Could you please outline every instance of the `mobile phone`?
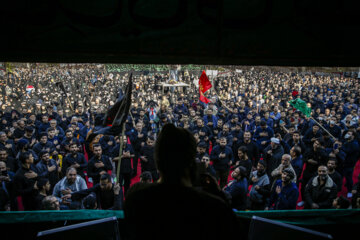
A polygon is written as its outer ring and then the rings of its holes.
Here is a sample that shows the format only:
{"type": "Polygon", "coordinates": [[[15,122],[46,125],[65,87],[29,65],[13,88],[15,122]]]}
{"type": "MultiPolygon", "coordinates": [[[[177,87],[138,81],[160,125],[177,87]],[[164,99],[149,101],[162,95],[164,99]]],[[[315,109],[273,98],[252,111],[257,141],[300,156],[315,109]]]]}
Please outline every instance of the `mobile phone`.
{"type": "Polygon", "coordinates": [[[334,147],[334,149],[338,149],[338,144],[335,144],[334,147]]]}
{"type": "Polygon", "coordinates": [[[279,123],[281,124],[284,124],[284,121],[282,120],[281,119],[279,123]]]}
{"type": "Polygon", "coordinates": [[[8,176],[8,174],[7,170],[3,171],[1,173],[2,176],[8,176]]]}

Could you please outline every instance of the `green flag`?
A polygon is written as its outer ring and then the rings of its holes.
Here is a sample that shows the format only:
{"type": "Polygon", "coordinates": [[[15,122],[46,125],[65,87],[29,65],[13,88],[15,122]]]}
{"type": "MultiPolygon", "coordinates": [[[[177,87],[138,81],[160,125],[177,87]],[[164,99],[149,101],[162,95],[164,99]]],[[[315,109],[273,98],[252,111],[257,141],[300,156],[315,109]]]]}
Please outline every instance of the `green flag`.
{"type": "Polygon", "coordinates": [[[289,101],[290,105],[298,110],[308,117],[312,116],[311,115],[311,108],[307,107],[307,106],[306,102],[298,98],[297,98],[293,100],[291,100],[289,101]]]}

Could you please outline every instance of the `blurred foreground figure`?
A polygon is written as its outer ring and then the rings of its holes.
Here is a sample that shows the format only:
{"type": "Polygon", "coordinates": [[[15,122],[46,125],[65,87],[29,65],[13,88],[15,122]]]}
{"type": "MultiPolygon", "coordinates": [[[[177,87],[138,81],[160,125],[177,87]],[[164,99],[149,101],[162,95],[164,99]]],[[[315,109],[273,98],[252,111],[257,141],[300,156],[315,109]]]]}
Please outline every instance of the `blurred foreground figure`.
{"type": "Polygon", "coordinates": [[[198,190],[193,187],[196,177],[196,165],[195,161],[196,151],[196,145],[195,140],[191,133],[184,129],[178,128],[171,124],[166,124],[163,128],[159,135],[155,145],[155,159],[160,177],[158,183],[148,184],[142,188],[138,188],[130,189],[126,199],[124,207],[127,233],[129,239],[227,239],[235,239],[235,234],[239,230],[237,225],[235,216],[230,207],[221,199],[215,196],[198,190]]]}

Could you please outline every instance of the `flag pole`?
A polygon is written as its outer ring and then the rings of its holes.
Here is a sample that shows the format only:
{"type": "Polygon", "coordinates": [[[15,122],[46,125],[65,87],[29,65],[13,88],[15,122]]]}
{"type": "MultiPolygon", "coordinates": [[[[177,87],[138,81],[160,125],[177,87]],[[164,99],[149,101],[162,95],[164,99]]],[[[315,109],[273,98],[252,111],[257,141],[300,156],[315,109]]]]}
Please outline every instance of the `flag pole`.
{"type": "MultiPolygon", "coordinates": [[[[125,131],[125,122],[123,125],[121,136],[119,136],[120,140],[120,144],[119,153],[117,169],[116,176],[116,182],[119,183],[119,178],[121,166],[122,156],[122,154],[124,143],[123,139],[125,131]]],[[[121,183],[120,185],[122,185],[121,183]]]]}
{"type": "Polygon", "coordinates": [[[316,124],[320,127],[327,133],[335,140],[337,140],[337,138],[336,138],[329,132],[317,121],[312,117],[309,118],[312,119],[314,121],[315,121],[316,124]]]}

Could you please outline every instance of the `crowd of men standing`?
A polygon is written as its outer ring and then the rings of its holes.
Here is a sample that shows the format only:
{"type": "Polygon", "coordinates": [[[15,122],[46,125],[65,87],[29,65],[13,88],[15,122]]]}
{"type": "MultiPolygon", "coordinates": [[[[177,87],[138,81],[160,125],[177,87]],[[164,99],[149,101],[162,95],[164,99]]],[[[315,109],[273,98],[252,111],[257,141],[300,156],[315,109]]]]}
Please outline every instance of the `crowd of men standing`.
{"type": "Polygon", "coordinates": [[[354,171],[359,157],[360,122],[359,117],[359,83],[357,79],[329,74],[283,72],[257,69],[233,73],[212,79],[214,88],[209,91],[210,104],[200,103],[197,84],[199,72],[182,73],[178,78],[189,86],[185,88],[171,87],[165,90],[158,84],[168,81],[169,75],[165,73],[147,73],[139,72],[135,74],[131,109],[126,124],[126,137],[100,135],[91,143],[86,141],[88,134],[101,125],[106,110],[113,104],[120,89],[127,85],[128,73],[109,73],[102,65],[78,65],[74,66],[20,67],[0,77],[2,85],[0,96],[1,105],[0,142],[0,210],[81,209],[121,209],[132,178],[139,175],[138,164],[141,171],[140,179],[144,182],[157,182],[159,176],[154,159],[154,144],[158,134],[167,122],[191,131],[197,142],[197,164],[199,180],[196,184],[205,190],[221,197],[234,208],[240,210],[295,209],[303,206],[307,209],[315,209],[360,207],[360,189],[358,181],[353,182],[354,171]],[[300,97],[312,110],[312,118],[307,117],[289,105],[288,101],[300,97]],[[124,142],[120,172],[120,185],[114,181],[117,163],[119,159],[120,141],[124,142]]]}

